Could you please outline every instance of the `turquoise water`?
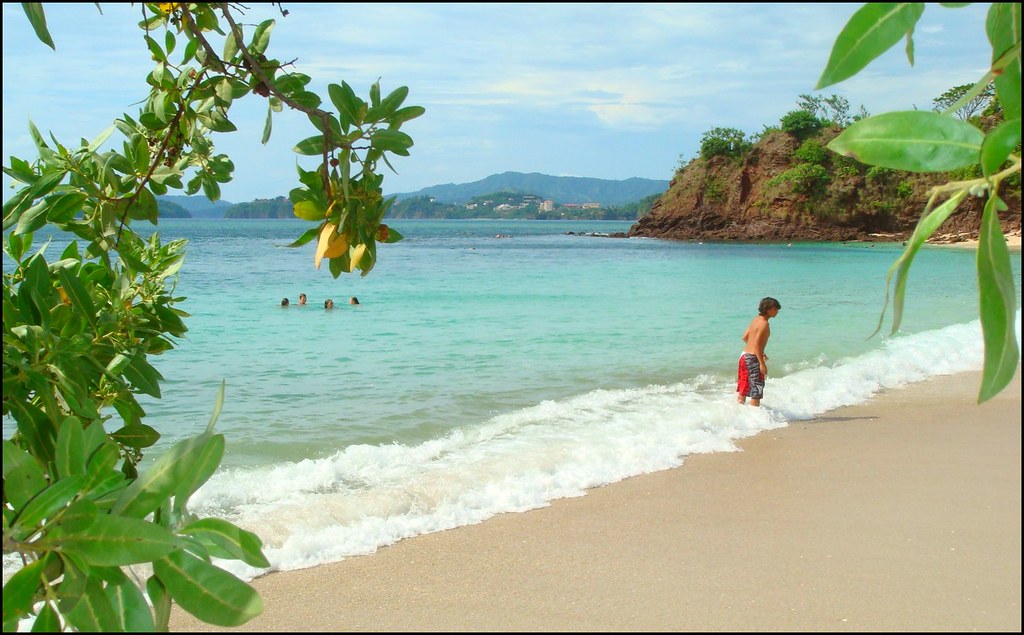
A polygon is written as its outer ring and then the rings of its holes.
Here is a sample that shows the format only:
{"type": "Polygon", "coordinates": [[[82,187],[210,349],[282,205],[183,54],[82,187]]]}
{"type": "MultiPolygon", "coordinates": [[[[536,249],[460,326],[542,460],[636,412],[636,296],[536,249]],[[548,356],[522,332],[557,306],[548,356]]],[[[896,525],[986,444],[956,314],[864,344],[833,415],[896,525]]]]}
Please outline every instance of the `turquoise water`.
{"type": "MultiPolygon", "coordinates": [[[[629,223],[450,221],[406,221],[395,224],[407,240],[382,247],[378,266],[366,277],[345,275],[338,279],[312,267],[312,248],[284,249],[306,226],[300,221],[170,221],[161,226],[164,237],[189,237],[189,254],[178,285],[191,315],[189,338],[158,364],[167,381],[162,402],[148,406],[152,424],[171,438],[200,430],[206,423],[221,378],[228,384],[219,428],[230,437],[229,465],[328,455],[347,444],[424,440],[492,415],[601,388],[629,388],[680,381],[705,373],[731,374],[741,345],[739,337],[763,296],[772,294],[784,304],[768,351],[778,369],[833,361],[878,347],[880,338],[869,340],[883,307],[885,272],[899,253],[898,246],[852,244],[740,245],[680,243],[577,235],[583,232],[627,231],[629,223]],[[310,305],[281,309],[282,296],[295,303],[300,292],[308,293],[310,305]],[[338,304],[330,313],[321,307],[328,296],[338,304]],[[359,307],[345,304],[351,294],[360,298],[359,307]]],[[[971,320],[977,315],[973,252],[933,248],[922,253],[912,272],[904,329],[913,332],[971,320]]]]}
{"type": "MultiPolygon", "coordinates": [[[[938,374],[981,368],[974,251],[925,247],[912,267],[902,331],[888,338],[889,323],[873,338],[885,296],[885,275],[902,248],[888,243],[704,244],[586,235],[625,232],[630,223],[531,221],[395,221],[406,240],[380,248],[378,265],[370,275],[333,277],[313,268],[313,246],[284,248],[307,227],[302,221],[165,220],[161,236],[191,240],[178,287],[190,314],[188,337],[155,363],[166,379],[162,401],[144,400],[149,423],[164,435],[149,460],[174,441],[206,427],[222,379],[227,393],[218,426],[228,439],[223,469],[193,498],[196,511],[228,518],[262,535],[275,569],[299,568],[364,553],[408,536],[480,521],[497,513],[529,509],[629,476],[679,465],[692,452],[733,451],[735,440],[938,374]],[[781,300],[768,348],[772,371],[761,410],[734,404],[735,371],[743,331],[766,294],[781,300]],[[309,306],[295,306],[299,292],[308,294],[309,306]],[[336,309],[324,311],[325,298],[334,298],[336,309]]],[[[1012,260],[1019,291],[1020,254],[1012,260]]]]}

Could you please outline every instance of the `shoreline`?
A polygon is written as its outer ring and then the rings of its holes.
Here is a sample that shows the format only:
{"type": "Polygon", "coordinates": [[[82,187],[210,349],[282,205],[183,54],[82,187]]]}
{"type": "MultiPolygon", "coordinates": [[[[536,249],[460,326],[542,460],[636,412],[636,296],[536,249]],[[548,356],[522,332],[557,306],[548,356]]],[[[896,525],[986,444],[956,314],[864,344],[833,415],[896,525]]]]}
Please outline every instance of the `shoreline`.
{"type": "Polygon", "coordinates": [[[527,512],[499,515],[482,523],[407,539],[373,553],[307,569],[269,574],[252,581],[266,603],[263,614],[239,628],[225,629],[203,624],[175,607],[170,629],[188,631],[515,631],[702,630],[787,631],[968,630],[1021,631],[1021,386],[1019,369],[1013,383],[987,404],[975,405],[980,372],[942,376],[878,395],[869,401],[739,441],[740,452],[689,455],[680,467],[635,477],[527,512]]]}
{"type": "MultiPolygon", "coordinates": [[[[979,244],[978,239],[964,240],[955,240],[948,242],[940,242],[942,241],[932,242],[931,239],[925,245],[954,248],[977,249],[979,244]]],[[[1016,231],[1005,235],[1007,245],[1011,252],[1021,252],[1021,230],[1016,231]]]]}

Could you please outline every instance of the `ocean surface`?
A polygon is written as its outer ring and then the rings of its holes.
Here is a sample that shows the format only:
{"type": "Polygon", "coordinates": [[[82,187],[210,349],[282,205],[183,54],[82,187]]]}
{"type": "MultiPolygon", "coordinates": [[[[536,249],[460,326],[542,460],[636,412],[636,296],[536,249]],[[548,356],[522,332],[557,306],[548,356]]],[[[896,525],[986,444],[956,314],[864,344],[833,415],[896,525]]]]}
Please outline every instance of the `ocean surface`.
{"type": "MultiPolygon", "coordinates": [[[[639,474],[677,467],[691,454],[736,451],[735,441],[938,375],[982,368],[974,250],[925,247],[911,267],[902,329],[890,337],[891,311],[874,337],[884,303],[886,274],[902,247],[885,243],[708,244],[605,236],[629,229],[629,222],[489,221],[393,221],[406,240],[380,247],[377,267],[366,277],[313,269],[313,246],[286,248],[309,224],[290,220],[165,220],[159,225],[163,240],[182,237],[191,241],[177,287],[190,331],[175,350],[152,360],[165,378],[162,400],[142,399],[148,422],[164,436],[146,457],[150,462],[174,442],[206,428],[222,380],[227,390],[217,429],[228,438],[223,466],[192,499],[193,512],[229,519],[261,536],[273,570],[297,569],[365,554],[408,537],[480,522],[500,513],[525,511],[639,474]],[[770,374],[762,409],[736,404],[734,391],[741,336],[765,295],[782,302],[768,346],[770,374]],[[308,306],[296,306],[300,291],[309,295],[308,306]]],[[[232,562],[220,564],[247,579],[266,572],[232,562]]],[[[1019,294],[1021,258],[1018,251],[1011,256],[1019,294]]],[[[59,240],[47,253],[59,255],[59,240]]]]}

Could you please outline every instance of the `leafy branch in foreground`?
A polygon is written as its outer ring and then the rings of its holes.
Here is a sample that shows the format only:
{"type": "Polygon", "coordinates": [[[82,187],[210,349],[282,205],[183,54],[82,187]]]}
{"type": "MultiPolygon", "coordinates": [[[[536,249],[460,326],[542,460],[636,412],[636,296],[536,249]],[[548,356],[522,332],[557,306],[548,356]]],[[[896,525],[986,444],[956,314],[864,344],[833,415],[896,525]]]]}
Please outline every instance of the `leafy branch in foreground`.
{"type": "MultiPolygon", "coordinates": [[[[992,3],[987,15],[986,32],[992,48],[991,67],[974,85],[959,86],[936,101],[947,107],[941,113],[918,111],[884,113],[855,122],[828,145],[830,150],[871,165],[913,172],[942,172],[980,165],[981,178],[952,182],[933,188],[922,217],[902,256],[891,266],[886,283],[887,293],[879,328],[888,306],[890,285],[895,274],[892,333],[899,329],[909,268],[920,247],[957,208],[967,196],[985,197],[977,258],[980,312],[985,354],[979,404],[993,397],[1011,383],[1020,359],[1016,333],[1016,288],[1006,241],[997,214],[1007,208],[999,194],[1003,181],[1021,171],[1021,5],[1017,3],[992,3]],[[992,84],[1005,121],[987,133],[964,119],[991,90],[992,84]]],[[[837,38],[829,60],[816,88],[821,89],[856,75],[872,61],[905,38],[908,61],[913,64],[913,31],[926,6],[921,3],[870,3],[857,10],[837,38]]],[[[954,8],[964,5],[946,2],[945,7],[954,8]]]]}
{"type": "MultiPolygon", "coordinates": [[[[373,269],[378,243],[400,241],[401,235],[380,222],[392,200],[383,199],[379,161],[391,168],[388,153],[406,157],[413,142],[399,127],[423,113],[421,106],[402,106],[409,90],[403,86],[383,97],[376,82],[365,102],[344,82],[327,87],[337,114],[321,108],[322,98],[307,89],[310,78],[267,56],[274,19],[243,27],[236,18],[242,5],[223,3],[149,3],[141,5],[141,52],[156,63],[145,79],[150,93],[136,116],[123,115],[97,137],[69,146],[29,125],[38,156],[30,159],[14,157],[2,168],[19,188],[3,205],[4,252],[12,266],[3,273],[3,413],[17,428],[3,443],[3,554],[18,554],[22,566],[3,586],[3,631],[15,631],[23,619],[34,618],[33,631],[166,631],[172,602],[205,621],[222,626],[240,626],[263,610],[260,598],[249,585],[215,565],[213,558],[239,560],[253,567],[269,567],[258,536],[219,519],[199,519],[186,508],[189,499],[220,465],[226,441],[212,430],[223,400],[223,384],[207,430],[172,447],[144,472],[138,469],[144,453],[161,435],[144,423],[145,411],[135,397],[141,393],[159,399],[163,378],[149,359],[173,348],[187,330],[174,285],[185,255],[185,240],[162,243],[157,232],[144,239],[131,228],[132,221],[158,221],[156,196],[175,189],[216,199],[235,168],[228,156],[215,151],[212,136],[236,130],[229,116],[231,105],[253,93],[269,101],[262,141],[269,139],[273,115],[287,107],[307,115],[318,134],[296,144],[297,153],[319,157],[318,168],[298,171],[300,186],[290,192],[296,216],[317,224],[294,242],[298,245],[319,237],[314,263],[329,259],[331,274],[373,269]],[[42,231],[71,239],[56,260],[46,260],[48,241],[34,250],[35,234],[42,231]],[[124,425],[111,433],[104,429],[115,413],[124,425]]],[[[41,3],[22,4],[38,39],[54,49],[41,3]]]]}

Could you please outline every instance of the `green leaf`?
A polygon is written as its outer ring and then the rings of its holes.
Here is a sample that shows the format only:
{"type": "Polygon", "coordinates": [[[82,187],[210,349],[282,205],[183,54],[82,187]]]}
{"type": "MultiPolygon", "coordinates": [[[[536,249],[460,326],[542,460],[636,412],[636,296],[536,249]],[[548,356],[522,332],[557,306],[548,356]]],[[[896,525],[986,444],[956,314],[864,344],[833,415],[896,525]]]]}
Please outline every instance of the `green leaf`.
{"type": "Polygon", "coordinates": [[[15,573],[3,584],[3,620],[5,624],[14,619],[21,619],[29,615],[35,600],[36,593],[40,588],[42,584],[41,576],[45,569],[46,559],[40,559],[26,565],[15,573]]]}
{"type": "Polygon", "coordinates": [[[157,201],[154,195],[148,189],[144,188],[138,191],[138,194],[129,203],[127,211],[129,218],[136,220],[148,220],[154,224],[158,223],[159,209],[157,201]]]}
{"type": "Polygon", "coordinates": [[[425,109],[420,106],[411,106],[399,109],[389,119],[391,125],[394,126],[418,117],[425,113],[425,109]]]}
{"type": "Polygon", "coordinates": [[[305,86],[311,81],[310,77],[301,73],[284,73],[272,79],[275,88],[280,92],[287,95],[303,91],[305,86]]]}
{"type": "Polygon", "coordinates": [[[83,499],[73,503],[64,510],[56,521],[64,533],[75,533],[87,531],[92,525],[100,513],[99,507],[93,502],[89,500],[83,499]]]}
{"type": "Polygon", "coordinates": [[[21,214],[16,227],[13,233],[21,235],[34,232],[45,226],[47,221],[47,213],[50,205],[50,201],[44,198],[21,214]]]}
{"type": "Polygon", "coordinates": [[[61,622],[58,614],[52,603],[47,601],[37,615],[32,627],[32,632],[49,633],[61,632],[61,622]]]}
{"type": "Polygon", "coordinates": [[[852,77],[906,36],[910,34],[924,10],[924,3],[867,3],[854,14],[836,39],[827,65],[815,88],[819,90],[852,77]]]}
{"type": "Polygon", "coordinates": [[[55,157],[56,155],[49,147],[46,143],[35,124],[30,119],[29,124],[29,131],[34,143],[39,151],[41,156],[46,152],[46,156],[55,157]]]}
{"type": "Polygon", "coordinates": [[[168,593],[165,585],[155,575],[149,577],[146,582],[146,587],[147,593],[153,606],[154,619],[158,631],[166,632],[169,620],[172,603],[172,599],[168,593]]]}
{"type": "Polygon", "coordinates": [[[46,22],[44,11],[41,3],[21,3],[24,10],[33,28],[38,39],[55,51],[55,46],[49,33],[46,22]]]}
{"type": "Polygon", "coordinates": [[[828,144],[830,150],[866,164],[913,172],[932,172],[953,170],[978,163],[984,134],[971,124],[943,114],[926,111],[905,111],[887,113],[866,118],[854,123],[828,144]]]}
{"type": "Polygon", "coordinates": [[[24,539],[41,525],[44,519],[49,519],[66,506],[79,494],[86,480],[85,475],[77,475],[64,478],[39,493],[22,511],[17,517],[11,531],[20,539],[24,539]]]}
{"type": "Polygon", "coordinates": [[[996,395],[1011,382],[1015,374],[1019,358],[1018,344],[1016,338],[1016,301],[1015,282],[1008,248],[998,220],[999,197],[992,195],[986,204],[983,214],[977,257],[978,280],[980,296],[980,313],[985,349],[982,383],[977,403],[984,402],[996,395]]]}
{"type": "Polygon", "coordinates": [[[227,572],[183,551],[179,551],[153,563],[154,572],[172,597],[183,609],[205,622],[220,626],[237,626],[245,623],[262,612],[263,607],[261,598],[249,585],[227,572]]]}
{"type": "Polygon", "coordinates": [[[325,218],[326,212],[322,205],[319,201],[311,200],[300,201],[294,204],[293,209],[294,214],[299,218],[309,221],[317,221],[325,218]]]}
{"type": "Polygon", "coordinates": [[[381,104],[380,91],[379,79],[372,84],[370,89],[371,107],[375,109],[379,108],[381,104]]]}
{"type": "Polygon", "coordinates": [[[376,110],[378,118],[386,119],[395,113],[408,96],[409,90],[407,86],[401,86],[388,95],[388,96],[381,100],[380,105],[376,110]]]}
{"type": "Polygon", "coordinates": [[[181,528],[180,533],[195,537],[208,547],[214,547],[211,552],[218,557],[240,560],[254,567],[270,568],[270,564],[262,552],[262,543],[256,534],[242,529],[222,519],[216,518],[205,518],[189,524],[181,528]]]}
{"type": "Polygon", "coordinates": [[[987,135],[983,143],[981,153],[981,162],[984,176],[994,175],[1006,161],[1011,153],[1021,142],[1021,119],[1005,121],[987,135]]]}
{"type": "Polygon", "coordinates": [[[22,183],[31,183],[35,178],[35,172],[27,161],[11,156],[11,167],[3,166],[2,168],[3,172],[14,179],[22,183]]]}
{"type": "Polygon", "coordinates": [[[307,91],[300,91],[292,95],[292,100],[299,105],[308,109],[318,108],[321,103],[320,97],[315,93],[307,91]]]}
{"type": "Polygon", "coordinates": [[[33,234],[16,235],[12,232],[7,235],[7,247],[10,254],[15,260],[20,261],[25,253],[30,249],[33,241],[33,234]]]}
{"type": "Polygon", "coordinates": [[[215,87],[215,93],[218,99],[218,105],[228,106],[232,103],[233,97],[233,89],[229,80],[225,78],[218,82],[215,87]]]}
{"type": "Polygon", "coordinates": [[[308,243],[319,235],[320,231],[320,227],[314,227],[307,230],[297,239],[292,243],[286,246],[290,248],[302,246],[308,243]]]}
{"type": "Polygon", "coordinates": [[[82,211],[82,205],[88,198],[84,192],[78,191],[73,192],[69,192],[55,196],[51,202],[47,214],[47,221],[54,223],[64,223],[73,219],[78,213],[82,211]]]}
{"type": "Polygon", "coordinates": [[[166,62],[167,56],[158,43],[150,36],[146,34],[145,40],[154,60],[160,62],[166,62]]]}
{"type": "Polygon", "coordinates": [[[106,129],[91,142],[87,148],[87,151],[91,153],[94,152],[108,139],[115,129],[115,126],[111,126],[106,129]]]}
{"type": "Polygon", "coordinates": [[[226,381],[222,379],[215,400],[214,408],[212,412],[205,431],[208,434],[212,434],[214,430],[216,422],[221,414],[223,406],[226,385],[226,381]]]}
{"type": "Polygon", "coordinates": [[[889,298],[890,283],[895,272],[896,280],[893,311],[893,324],[891,333],[896,333],[901,322],[904,303],[905,288],[910,267],[915,256],[925,242],[957,208],[960,203],[967,195],[967,191],[960,191],[955,194],[936,209],[921,218],[903,253],[891,267],[887,275],[885,304],[876,329],[872,336],[880,330],[889,298]]]}
{"type": "Polygon", "coordinates": [[[168,30],[165,34],[165,48],[168,55],[170,55],[174,51],[176,43],[175,37],[172,31],[168,30]]]}
{"type": "Polygon", "coordinates": [[[230,31],[225,38],[224,47],[222,57],[223,60],[227,62],[231,62],[233,57],[238,53],[239,45],[234,35],[234,31],[230,31]]]}
{"type": "Polygon", "coordinates": [[[219,466],[224,454],[225,443],[224,436],[220,434],[209,435],[207,441],[199,446],[198,450],[190,457],[192,464],[179,480],[173,492],[175,497],[174,509],[180,514],[184,513],[189,498],[196,491],[209,479],[219,466]]]}
{"type": "Polygon", "coordinates": [[[410,136],[402,132],[396,130],[378,129],[371,136],[371,146],[383,151],[389,151],[402,156],[409,156],[408,148],[413,145],[413,141],[410,136]]]}
{"type": "Polygon", "coordinates": [[[146,357],[144,353],[140,352],[131,358],[130,363],[124,367],[123,374],[126,379],[131,383],[134,388],[143,393],[158,398],[161,396],[159,383],[163,378],[157,370],[146,361],[146,357]]]}
{"type": "Polygon", "coordinates": [[[70,416],[65,418],[59,429],[56,450],[56,466],[58,475],[62,477],[86,473],[86,457],[83,439],[84,435],[82,424],[77,417],[70,416]]]}
{"type": "Polygon", "coordinates": [[[273,105],[268,102],[268,108],[264,128],[261,140],[261,144],[265,144],[270,140],[272,129],[272,117],[274,110],[273,105]]]}
{"type": "Polygon", "coordinates": [[[197,116],[200,122],[210,130],[214,132],[218,132],[222,133],[231,132],[237,130],[236,126],[218,109],[214,109],[208,112],[197,116]]]}
{"type": "MultiPolygon", "coordinates": [[[[46,478],[38,464],[34,460],[30,463],[26,462],[8,472],[5,465],[4,494],[7,500],[16,510],[22,508],[47,487],[46,478]]],[[[4,456],[5,464],[8,456],[7,447],[8,442],[4,441],[4,456]]]]}
{"type": "Polygon", "coordinates": [[[2,467],[3,479],[6,481],[14,470],[19,468],[28,469],[33,467],[38,470],[38,474],[45,481],[42,471],[34,458],[27,452],[13,443],[12,441],[5,439],[2,446],[2,467]]]}
{"type": "Polygon", "coordinates": [[[125,426],[110,435],[117,442],[125,446],[140,449],[150,447],[159,440],[160,434],[154,429],[146,424],[138,423],[133,423],[125,426]]]}
{"type": "Polygon", "coordinates": [[[998,62],[1008,62],[997,72],[994,82],[999,102],[1003,109],[1005,119],[1009,120],[1021,118],[1021,4],[1017,3],[992,3],[986,19],[986,31],[992,47],[992,57],[993,67],[998,62]],[[1003,58],[1008,55],[1013,55],[1008,61],[1003,58]],[[1011,51],[1016,47],[1015,54],[1011,51]]]}
{"type": "Polygon", "coordinates": [[[105,632],[116,631],[118,627],[118,621],[110,602],[99,579],[92,577],[86,579],[85,591],[70,610],[63,614],[73,628],[80,632],[105,632]]]}
{"type": "Polygon", "coordinates": [[[121,632],[132,633],[154,632],[154,622],[149,606],[142,592],[130,578],[118,570],[119,575],[116,581],[108,583],[106,591],[121,632]]]}
{"type": "Polygon", "coordinates": [[[275,20],[269,19],[260,23],[256,28],[253,35],[252,43],[249,48],[251,52],[258,56],[264,53],[269,45],[271,32],[276,24],[275,20]]]}
{"type": "Polygon", "coordinates": [[[184,547],[185,542],[166,528],[140,519],[106,514],[100,514],[86,532],[62,534],[45,540],[53,543],[58,551],[77,555],[93,566],[120,566],[154,561],[184,547]]]}
{"type": "MultiPolygon", "coordinates": [[[[4,216],[3,229],[6,230],[15,223],[18,222],[21,228],[20,216],[26,213],[36,199],[47,195],[57,186],[66,174],[65,170],[55,170],[44,174],[30,185],[20,190],[3,205],[3,212],[4,216]]],[[[32,214],[38,214],[42,210],[35,210],[32,214]]],[[[45,223],[45,216],[42,221],[45,223]]],[[[22,231],[16,233],[26,233],[22,231]]]]}
{"type": "Polygon", "coordinates": [[[361,125],[363,122],[362,110],[366,108],[366,104],[356,96],[353,90],[344,80],[341,85],[333,84],[329,84],[328,89],[329,95],[332,102],[342,116],[341,123],[343,128],[347,130],[347,124],[352,124],[361,125]]]}
{"type": "Polygon", "coordinates": [[[205,463],[209,453],[205,446],[211,443],[224,443],[213,440],[212,435],[206,433],[180,441],[158,459],[154,465],[143,475],[131,483],[120,496],[113,509],[113,513],[143,518],[156,509],[175,492],[181,483],[193,480],[192,472],[209,469],[205,463]]]}
{"type": "Polygon", "coordinates": [[[96,326],[96,310],[91,297],[79,278],[77,273],[73,272],[68,268],[64,267],[58,270],[58,277],[62,288],[68,296],[73,306],[77,308],[77,314],[83,317],[95,328],[96,326]]]}
{"type": "Polygon", "coordinates": [[[324,151],[324,137],[322,134],[307,138],[299,142],[293,149],[296,153],[309,156],[322,155],[324,151]]]}

